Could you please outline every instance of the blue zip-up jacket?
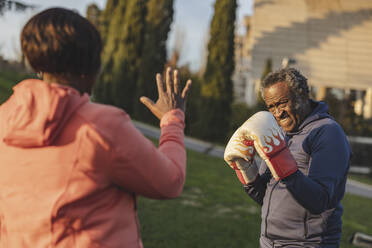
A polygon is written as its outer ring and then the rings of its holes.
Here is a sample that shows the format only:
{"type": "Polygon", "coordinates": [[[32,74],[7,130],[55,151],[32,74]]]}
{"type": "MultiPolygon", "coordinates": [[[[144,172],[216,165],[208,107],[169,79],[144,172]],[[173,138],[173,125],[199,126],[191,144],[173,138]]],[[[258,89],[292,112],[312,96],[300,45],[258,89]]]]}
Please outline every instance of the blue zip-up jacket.
{"type": "Polygon", "coordinates": [[[339,247],[341,235],[343,209],[340,202],[344,195],[347,175],[351,154],[351,150],[345,134],[340,126],[328,113],[328,106],[323,102],[312,102],[316,106],[313,112],[303,121],[297,132],[286,134],[287,144],[300,169],[290,176],[280,181],[275,181],[265,163],[263,161],[260,167],[260,178],[253,183],[245,186],[246,192],[256,201],[262,205],[261,215],[262,219],[260,245],[262,247],[339,247]]]}

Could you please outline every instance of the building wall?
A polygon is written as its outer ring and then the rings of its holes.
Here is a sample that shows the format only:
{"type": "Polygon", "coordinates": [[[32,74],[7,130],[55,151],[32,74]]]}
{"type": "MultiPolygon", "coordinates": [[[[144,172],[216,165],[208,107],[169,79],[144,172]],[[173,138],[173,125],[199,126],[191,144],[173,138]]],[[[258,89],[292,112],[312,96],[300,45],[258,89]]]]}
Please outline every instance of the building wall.
{"type": "Polygon", "coordinates": [[[260,79],[266,60],[271,58],[273,62],[273,69],[281,68],[283,58],[290,58],[296,61],[295,67],[300,69],[308,78],[311,85],[322,87],[334,87],[346,89],[356,89],[365,90],[372,87],[372,1],[367,0],[260,0],[255,0],[251,26],[251,33],[249,43],[252,59],[252,74],[253,80],[260,79]]]}
{"type": "Polygon", "coordinates": [[[246,32],[243,34],[237,34],[235,38],[235,69],[233,77],[234,91],[234,98],[235,102],[243,102],[250,106],[256,104],[256,94],[255,85],[252,80],[251,59],[250,43],[249,41],[250,37],[251,17],[246,16],[242,24],[246,32]]]}

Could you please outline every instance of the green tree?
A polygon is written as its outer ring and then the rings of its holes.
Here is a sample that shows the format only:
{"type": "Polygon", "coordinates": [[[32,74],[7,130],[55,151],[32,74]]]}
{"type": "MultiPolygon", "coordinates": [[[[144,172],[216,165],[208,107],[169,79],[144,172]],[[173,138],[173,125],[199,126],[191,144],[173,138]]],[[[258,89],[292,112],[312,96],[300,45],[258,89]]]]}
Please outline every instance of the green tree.
{"type": "Polygon", "coordinates": [[[237,4],[236,0],[216,0],[214,7],[214,15],[211,23],[210,32],[210,39],[208,45],[208,55],[206,69],[203,79],[204,81],[201,87],[201,93],[203,100],[203,109],[202,113],[203,119],[201,122],[200,132],[200,136],[210,141],[224,141],[228,132],[231,115],[231,105],[233,98],[233,89],[232,76],[234,68],[234,36],[236,13],[237,4]]]}
{"type": "Polygon", "coordinates": [[[144,44],[142,56],[140,64],[140,71],[137,83],[137,94],[135,100],[135,118],[152,123],[157,121],[150,112],[145,109],[142,103],[141,104],[138,100],[140,96],[146,96],[153,100],[157,97],[157,93],[155,81],[155,75],[162,72],[167,59],[166,46],[166,42],[168,38],[168,35],[173,18],[173,0],[148,0],[144,37],[144,44]]]}
{"type": "MultiPolygon", "coordinates": [[[[267,58],[269,59],[266,59],[264,67],[262,73],[261,78],[261,82],[264,80],[267,75],[273,71],[272,63],[272,59],[271,58],[267,58]]],[[[262,97],[261,91],[259,91],[257,97],[257,102],[255,107],[253,108],[265,110],[266,106],[264,101],[262,97]]]]}
{"type": "MultiPolygon", "coordinates": [[[[111,16],[112,20],[107,22],[109,26],[105,44],[103,60],[103,72],[95,91],[94,96],[97,101],[115,105],[124,109],[131,114],[133,113],[134,96],[136,96],[136,83],[138,79],[140,63],[142,54],[145,22],[146,6],[146,0],[130,0],[126,1],[118,1],[111,16]]],[[[110,3],[115,4],[115,0],[110,3]]]]}
{"type": "Polygon", "coordinates": [[[27,9],[31,9],[35,8],[35,5],[27,4],[20,2],[22,1],[6,0],[0,0],[0,16],[4,14],[5,11],[11,10],[20,11],[24,11],[27,9]]]}
{"type": "MultiPolygon", "coordinates": [[[[120,4],[121,9],[117,9],[117,8],[119,4],[119,0],[107,0],[105,9],[100,13],[99,22],[99,29],[103,43],[105,46],[106,44],[107,38],[109,31],[109,30],[114,19],[113,16],[115,14],[117,15],[116,20],[117,23],[118,19],[123,19],[125,12],[125,5],[126,1],[121,1],[120,4]],[[116,13],[118,12],[122,13],[122,17],[120,14],[116,13]]],[[[111,35],[115,35],[112,31],[111,35]]],[[[117,37],[119,35],[117,34],[116,34],[117,37]]]]}
{"type": "Polygon", "coordinates": [[[99,24],[99,29],[104,47],[102,55],[102,72],[94,87],[93,92],[93,99],[99,102],[109,104],[114,104],[113,85],[113,67],[114,63],[113,58],[118,49],[120,36],[120,31],[123,27],[127,1],[108,0],[105,9],[100,13],[99,24]]]}
{"type": "Polygon", "coordinates": [[[197,137],[200,133],[198,129],[200,125],[200,123],[203,119],[200,109],[201,103],[202,105],[200,92],[201,90],[201,80],[197,73],[192,73],[190,70],[188,64],[179,68],[180,74],[180,78],[181,82],[185,82],[189,79],[192,79],[192,84],[187,101],[187,105],[185,113],[185,120],[186,124],[185,129],[185,133],[190,136],[197,137]]]}
{"type": "Polygon", "coordinates": [[[99,28],[100,24],[100,17],[101,11],[97,5],[93,3],[87,6],[86,13],[86,18],[97,28],[99,28]]]}
{"type": "Polygon", "coordinates": [[[355,98],[355,92],[352,91],[350,94],[346,94],[344,97],[340,98],[337,97],[331,88],[328,88],[327,91],[326,96],[324,100],[327,104],[329,108],[329,112],[343,128],[347,135],[356,136],[372,136],[372,129],[371,122],[356,114],[354,110],[355,98]]]}
{"type": "Polygon", "coordinates": [[[273,59],[269,58],[265,61],[265,65],[262,73],[261,80],[261,81],[270,73],[271,73],[273,68],[272,67],[272,60],[273,59]]]}
{"type": "Polygon", "coordinates": [[[139,71],[143,48],[144,35],[146,8],[146,4],[147,0],[128,0],[123,29],[121,31],[120,41],[117,52],[113,55],[114,63],[114,68],[113,72],[114,76],[113,80],[114,82],[114,93],[115,105],[124,108],[128,113],[133,114],[133,107],[134,101],[139,101],[135,98],[136,94],[136,86],[138,79],[139,71]]]}

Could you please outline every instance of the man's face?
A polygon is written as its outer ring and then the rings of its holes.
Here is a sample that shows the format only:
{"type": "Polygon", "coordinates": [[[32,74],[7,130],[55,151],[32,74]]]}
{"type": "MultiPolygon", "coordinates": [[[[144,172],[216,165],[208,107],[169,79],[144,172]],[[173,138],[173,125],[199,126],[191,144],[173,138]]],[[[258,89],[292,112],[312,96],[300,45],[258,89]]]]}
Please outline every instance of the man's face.
{"type": "Polygon", "coordinates": [[[301,123],[303,119],[301,108],[301,104],[298,96],[297,100],[290,91],[288,85],[284,82],[278,82],[268,87],[263,90],[264,100],[266,105],[268,109],[274,116],[279,125],[282,127],[285,132],[295,131],[301,123]]]}

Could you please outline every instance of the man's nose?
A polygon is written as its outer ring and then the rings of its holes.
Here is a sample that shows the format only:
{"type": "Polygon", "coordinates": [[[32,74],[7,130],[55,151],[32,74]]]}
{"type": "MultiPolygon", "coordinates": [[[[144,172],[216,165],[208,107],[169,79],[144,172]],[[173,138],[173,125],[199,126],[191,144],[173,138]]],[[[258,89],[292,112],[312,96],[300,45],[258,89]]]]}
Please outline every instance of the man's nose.
{"type": "Polygon", "coordinates": [[[277,107],[275,107],[274,110],[274,117],[278,119],[282,114],[283,110],[277,107]]]}

